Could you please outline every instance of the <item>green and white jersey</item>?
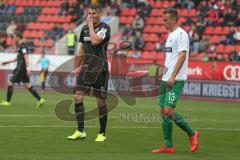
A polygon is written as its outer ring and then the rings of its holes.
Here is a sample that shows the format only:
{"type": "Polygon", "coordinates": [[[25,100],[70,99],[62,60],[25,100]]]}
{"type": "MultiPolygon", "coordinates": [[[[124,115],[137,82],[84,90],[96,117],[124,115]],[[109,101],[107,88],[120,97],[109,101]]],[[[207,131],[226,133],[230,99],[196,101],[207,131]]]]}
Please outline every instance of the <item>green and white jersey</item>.
{"type": "Polygon", "coordinates": [[[179,52],[183,51],[187,51],[187,53],[185,61],[178,74],[177,75],[175,80],[187,80],[188,59],[189,53],[189,39],[188,34],[181,28],[179,27],[174,30],[174,31],[169,33],[165,46],[165,52],[166,56],[165,63],[165,67],[167,68],[167,72],[164,74],[162,79],[163,81],[167,81],[169,79],[173,72],[178,59],[179,52]]]}

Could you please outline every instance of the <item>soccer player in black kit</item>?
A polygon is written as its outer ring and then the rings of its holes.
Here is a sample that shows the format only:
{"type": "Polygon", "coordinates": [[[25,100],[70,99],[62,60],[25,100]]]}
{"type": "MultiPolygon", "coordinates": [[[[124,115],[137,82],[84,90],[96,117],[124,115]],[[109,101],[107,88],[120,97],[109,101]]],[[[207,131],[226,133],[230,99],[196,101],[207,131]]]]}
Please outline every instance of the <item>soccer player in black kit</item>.
{"type": "Polygon", "coordinates": [[[8,83],[7,94],[7,100],[0,103],[0,106],[10,106],[11,104],[11,100],[13,93],[14,88],[14,84],[17,83],[23,82],[24,87],[29,90],[29,91],[38,101],[36,106],[37,108],[41,107],[45,104],[45,100],[39,96],[39,95],[37,92],[30,83],[29,76],[31,76],[31,70],[29,60],[29,54],[28,49],[25,43],[25,39],[23,39],[21,34],[16,34],[14,38],[17,44],[17,53],[18,53],[16,58],[12,60],[8,61],[2,63],[2,65],[5,65],[10,63],[17,62],[17,65],[13,72],[13,76],[10,79],[8,83]]]}
{"type": "Polygon", "coordinates": [[[99,6],[91,4],[88,10],[88,15],[86,21],[86,25],[82,28],[79,41],[80,43],[78,54],[78,62],[77,67],[74,71],[77,75],[77,83],[75,89],[75,109],[76,117],[78,128],[73,135],[67,137],[68,139],[73,140],[86,138],[86,133],[84,129],[84,116],[85,114],[83,100],[85,95],[88,95],[92,88],[93,94],[96,98],[99,111],[99,115],[100,129],[99,134],[97,134],[96,142],[102,142],[106,140],[105,132],[107,123],[107,108],[105,100],[106,100],[109,75],[108,68],[107,57],[106,53],[111,34],[111,30],[109,25],[103,22],[100,22],[100,14],[101,10],[99,6]]]}

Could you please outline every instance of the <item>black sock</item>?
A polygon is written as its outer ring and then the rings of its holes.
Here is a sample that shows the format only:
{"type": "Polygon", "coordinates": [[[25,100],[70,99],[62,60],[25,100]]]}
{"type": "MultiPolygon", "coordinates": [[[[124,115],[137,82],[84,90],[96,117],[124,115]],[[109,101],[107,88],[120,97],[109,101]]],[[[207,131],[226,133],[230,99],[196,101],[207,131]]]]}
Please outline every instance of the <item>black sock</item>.
{"type": "Polygon", "coordinates": [[[99,115],[100,129],[99,134],[104,134],[105,136],[105,132],[107,123],[107,115],[108,111],[107,110],[107,106],[105,105],[103,106],[99,106],[99,115]]]}
{"type": "Polygon", "coordinates": [[[13,86],[8,86],[7,91],[7,102],[10,102],[13,94],[14,89],[13,86]]]}
{"type": "Polygon", "coordinates": [[[42,90],[45,90],[45,82],[42,82],[42,90]]]}
{"type": "Polygon", "coordinates": [[[39,101],[41,98],[35,89],[31,86],[29,89],[28,89],[31,94],[39,101]]]}
{"type": "Polygon", "coordinates": [[[84,116],[85,114],[84,107],[83,103],[78,103],[80,104],[75,104],[75,111],[76,117],[78,128],[79,131],[82,132],[84,131],[84,116]]]}

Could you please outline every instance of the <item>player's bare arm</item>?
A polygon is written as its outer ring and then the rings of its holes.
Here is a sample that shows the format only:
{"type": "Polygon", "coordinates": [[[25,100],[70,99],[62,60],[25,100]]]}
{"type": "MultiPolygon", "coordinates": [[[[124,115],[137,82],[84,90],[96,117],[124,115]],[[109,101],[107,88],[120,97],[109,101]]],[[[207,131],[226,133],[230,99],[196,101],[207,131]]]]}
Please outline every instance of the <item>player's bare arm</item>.
{"type": "Polygon", "coordinates": [[[24,54],[25,63],[26,63],[27,72],[28,76],[31,76],[32,75],[31,70],[29,59],[29,54],[24,54]]]}
{"type": "Polygon", "coordinates": [[[15,58],[15,59],[3,62],[2,61],[2,65],[6,65],[17,61],[17,58],[15,58]]]}
{"type": "Polygon", "coordinates": [[[74,71],[72,72],[77,75],[78,75],[81,69],[82,62],[84,57],[84,47],[83,43],[80,42],[79,45],[79,49],[76,57],[77,63],[77,65],[74,71]]]}
{"type": "Polygon", "coordinates": [[[178,59],[173,72],[171,76],[167,82],[168,87],[172,87],[173,84],[176,76],[180,70],[182,66],[183,65],[186,58],[186,56],[187,52],[185,51],[181,51],[180,53],[179,51],[178,59]]]}

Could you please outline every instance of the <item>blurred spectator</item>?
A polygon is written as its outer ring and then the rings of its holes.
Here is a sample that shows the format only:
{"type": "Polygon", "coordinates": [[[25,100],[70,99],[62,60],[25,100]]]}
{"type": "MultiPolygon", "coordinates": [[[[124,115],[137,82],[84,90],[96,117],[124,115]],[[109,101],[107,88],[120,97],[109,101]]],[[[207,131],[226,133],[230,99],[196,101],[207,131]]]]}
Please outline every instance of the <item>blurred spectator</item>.
{"type": "Polygon", "coordinates": [[[205,18],[203,17],[198,17],[196,25],[196,29],[200,36],[201,38],[205,30],[207,23],[205,18]]]}
{"type": "Polygon", "coordinates": [[[56,40],[63,34],[64,30],[65,29],[61,28],[59,24],[56,24],[54,28],[50,31],[50,36],[48,37],[54,40],[56,40]]]}
{"type": "Polygon", "coordinates": [[[25,31],[25,27],[24,23],[20,22],[19,22],[16,29],[18,32],[23,33],[25,31]]]}
{"type": "Polygon", "coordinates": [[[0,36],[0,51],[5,51],[6,47],[7,49],[6,37],[2,36],[0,36]]]}
{"type": "Polygon", "coordinates": [[[8,27],[7,26],[6,32],[9,36],[13,36],[17,27],[16,23],[13,21],[11,21],[11,22],[8,27]]]}
{"type": "Polygon", "coordinates": [[[217,10],[212,9],[208,11],[207,14],[207,20],[206,21],[207,25],[215,25],[218,19],[218,15],[216,11],[217,10]]]}
{"type": "Polygon", "coordinates": [[[4,14],[4,5],[2,1],[3,0],[0,0],[0,14],[4,14]]]}
{"type": "Polygon", "coordinates": [[[137,31],[141,31],[144,27],[144,20],[142,18],[141,19],[139,15],[136,15],[133,21],[133,29],[135,29],[137,31]]]}
{"type": "Polygon", "coordinates": [[[79,15],[78,14],[78,11],[80,7],[80,1],[76,0],[72,0],[72,5],[73,6],[69,7],[68,11],[70,15],[75,16],[79,15]]]}
{"type": "Polygon", "coordinates": [[[235,9],[234,12],[230,7],[227,11],[227,12],[224,16],[224,20],[223,25],[228,26],[230,25],[231,26],[235,24],[236,24],[237,20],[237,17],[235,9]]]}
{"type": "Polygon", "coordinates": [[[233,35],[233,38],[235,42],[236,43],[240,44],[240,25],[237,30],[233,35]]]}
{"type": "Polygon", "coordinates": [[[176,5],[175,7],[178,8],[185,8],[192,9],[194,6],[194,4],[192,0],[177,0],[176,5]]]}
{"type": "Polygon", "coordinates": [[[207,36],[203,36],[199,43],[199,52],[203,52],[207,50],[208,47],[211,43],[212,42],[205,37],[207,36]]]}
{"type": "Polygon", "coordinates": [[[159,52],[163,51],[165,46],[164,45],[164,38],[161,33],[158,33],[157,36],[159,37],[159,41],[155,43],[155,49],[158,53],[159,52]]]}
{"type": "Polygon", "coordinates": [[[62,3],[60,12],[57,14],[62,15],[67,15],[69,11],[69,4],[68,0],[64,0],[64,2],[62,3]]]}
{"type": "Polygon", "coordinates": [[[238,54],[236,50],[236,46],[233,46],[232,48],[232,52],[230,53],[228,59],[229,57],[229,61],[234,62],[238,61],[238,54]]]}
{"type": "Polygon", "coordinates": [[[134,31],[132,27],[128,24],[125,26],[124,26],[122,34],[124,38],[125,36],[125,39],[127,39],[131,36],[133,35],[134,31]]]}
{"type": "Polygon", "coordinates": [[[74,55],[75,51],[76,41],[77,43],[77,37],[72,28],[71,27],[68,31],[67,38],[68,54],[70,55],[74,55]]]}
{"type": "Polygon", "coordinates": [[[137,6],[138,2],[138,0],[122,0],[122,7],[127,8],[132,8],[137,6]]]}
{"type": "Polygon", "coordinates": [[[233,36],[235,33],[234,27],[230,27],[230,32],[226,35],[225,39],[220,41],[219,43],[221,44],[225,44],[223,45],[228,44],[233,44],[234,42],[234,37],[233,36]]]}
{"type": "Polygon", "coordinates": [[[144,50],[143,49],[145,45],[145,42],[140,32],[136,32],[136,34],[133,38],[133,42],[132,40],[133,44],[133,48],[138,51],[144,50]]]}
{"type": "Polygon", "coordinates": [[[121,11],[120,10],[119,4],[118,3],[114,1],[113,3],[112,1],[111,8],[114,15],[119,16],[121,11]]]}
{"type": "Polygon", "coordinates": [[[44,46],[45,41],[47,41],[49,32],[45,31],[43,35],[40,39],[40,48],[42,53],[45,52],[46,52],[46,48],[44,46]]]}
{"type": "Polygon", "coordinates": [[[5,5],[2,5],[2,14],[14,14],[16,10],[16,6],[14,2],[10,3],[9,1],[6,1],[5,5]]]}
{"type": "Polygon", "coordinates": [[[198,11],[199,9],[198,16],[201,17],[205,17],[207,13],[210,9],[209,4],[208,5],[207,1],[201,1],[199,5],[198,6],[198,11]]]}
{"type": "Polygon", "coordinates": [[[190,30],[189,33],[190,43],[192,47],[193,51],[194,52],[198,53],[200,50],[200,36],[197,32],[196,27],[195,25],[192,25],[190,30]]]}

